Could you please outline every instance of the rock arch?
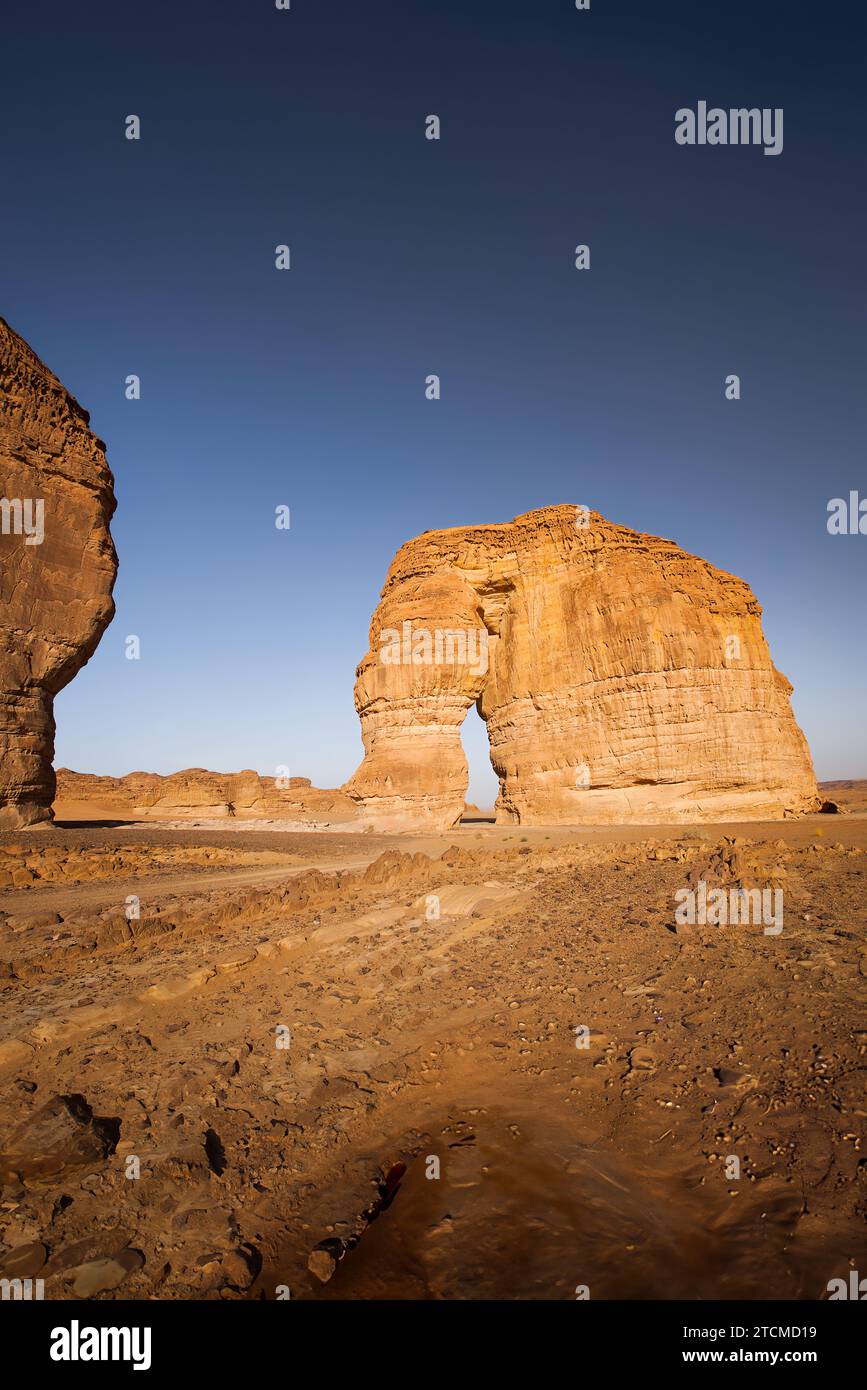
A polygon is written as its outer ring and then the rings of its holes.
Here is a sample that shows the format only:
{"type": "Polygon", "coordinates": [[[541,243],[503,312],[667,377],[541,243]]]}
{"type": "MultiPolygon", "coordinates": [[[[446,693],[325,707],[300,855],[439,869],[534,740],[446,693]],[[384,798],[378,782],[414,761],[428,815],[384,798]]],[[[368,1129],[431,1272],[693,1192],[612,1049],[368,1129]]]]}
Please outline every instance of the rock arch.
{"type": "Polygon", "coordinates": [[[366,757],[345,788],[369,823],[380,828],[448,828],[461,817],[468,775],[459,730],[474,700],[487,726],[492,763],[500,781],[496,820],[526,823],[628,823],[775,818],[819,807],[809,749],[790,709],[791,684],[774,668],[761,627],[761,609],[748,585],[666,540],[631,531],[583,509],[563,505],[534,510],[507,523],[428,532],[404,545],[392,563],[370,629],[370,649],[357,669],[355,700],[366,757]],[[437,659],[436,633],[466,633],[465,659],[437,659]],[[485,634],[487,663],[472,660],[472,633],[485,634]]]}

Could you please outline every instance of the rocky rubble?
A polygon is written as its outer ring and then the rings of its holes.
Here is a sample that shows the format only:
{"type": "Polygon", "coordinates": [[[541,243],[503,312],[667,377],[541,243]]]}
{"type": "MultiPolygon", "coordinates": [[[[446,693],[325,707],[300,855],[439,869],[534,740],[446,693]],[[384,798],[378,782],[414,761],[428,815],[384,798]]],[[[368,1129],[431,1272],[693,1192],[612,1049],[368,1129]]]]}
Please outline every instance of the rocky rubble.
{"type": "Polygon", "coordinates": [[[864,1025],[859,1013],[865,971],[864,838],[851,821],[843,843],[825,844],[822,827],[788,826],[754,837],[676,831],[632,840],[545,843],[540,832],[474,831],[432,854],[388,848],[364,868],[302,872],[275,884],[153,895],[139,922],[125,922],[119,905],[94,914],[85,884],[68,910],[2,937],[4,1042],[0,1050],[0,1271],[4,1277],[44,1277],[48,1298],[252,1298],[573,1298],[576,1281],[589,1282],[593,1297],[814,1298],[864,1258],[864,1025]],[[739,927],[699,925],[685,938],[673,930],[676,892],[692,881],[763,883],[769,876],[785,885],[786,929],[774,938],[739,927]],[[86,1114],[70,1116],[66,1103],[76,1099],[117,1127],[92,1151],[86,1114]],[[438,1182],[425,1176],[433,1157],[441,1168],[438,1182]]]}

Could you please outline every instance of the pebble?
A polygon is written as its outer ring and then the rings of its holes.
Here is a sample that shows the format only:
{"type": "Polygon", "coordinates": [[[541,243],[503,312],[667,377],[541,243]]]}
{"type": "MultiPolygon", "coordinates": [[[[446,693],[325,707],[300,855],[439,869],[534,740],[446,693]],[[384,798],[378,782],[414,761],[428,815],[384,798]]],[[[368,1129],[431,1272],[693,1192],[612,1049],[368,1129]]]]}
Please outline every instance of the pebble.
{"type": "Polygon", "coordinates": [[[138,1252],[128,1249],[120,1252],[112,1259],[97,1259],[77,1268],[73,1285],[74,1292],[80,1298],[89,1298],[98,1293],[113,1289],[119,1286],[132,1271],[142,1267],[145,1258],[138,1252]]]}
{"type": "Polygon", "coordinates": [[[307,1265],[308,1269],[320,1282],[325,1283],[331,1279],[336,1269],[336,1262],[329,1251],[322,1249],[314,1249],[308,1258],[307,1265]]]}
{"type": "Polygon", "coordinates": [[[46,1247],[41,1242],[34,1242],[16,1247],[0,1258],[0,1276],[7,1278],[32,1278],[44,1267],[48,1253],[46,1247]]]}

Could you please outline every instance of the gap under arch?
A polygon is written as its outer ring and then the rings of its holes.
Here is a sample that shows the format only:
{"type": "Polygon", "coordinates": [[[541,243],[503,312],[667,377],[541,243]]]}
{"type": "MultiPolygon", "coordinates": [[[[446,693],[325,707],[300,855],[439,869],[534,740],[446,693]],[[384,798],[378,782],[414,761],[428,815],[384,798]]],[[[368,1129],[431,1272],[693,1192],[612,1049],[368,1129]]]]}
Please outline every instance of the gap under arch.
{"type": "Polygon", "coordinates": [[[467,803],[478,808],[482,815],[471,819],[483,819],[493,821],[495,803],[499,788],[499,780],[491,764],[489,744],[486,725],[478,712],[477,706],[474,702],[469,708],[461,729],[461,740],[469,768],[469,777],[465,799],[467,803]]]}

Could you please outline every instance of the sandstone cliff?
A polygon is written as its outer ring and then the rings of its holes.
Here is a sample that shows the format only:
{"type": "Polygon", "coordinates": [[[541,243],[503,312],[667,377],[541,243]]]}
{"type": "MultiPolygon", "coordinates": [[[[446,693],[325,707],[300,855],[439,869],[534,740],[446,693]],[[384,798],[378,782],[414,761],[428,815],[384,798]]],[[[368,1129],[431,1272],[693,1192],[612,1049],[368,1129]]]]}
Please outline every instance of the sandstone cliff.
{"type": "Polygon", "coordinates": [[[627,823],[775,818],[819,807],[810,754],[790,708],[791,684],[774,668],[761,627],[761,609],[748,584],[662,539],[642,534],[571,506],[552,506],[517,517],[513,522],[429,532],[403,545],[392,563],[370,629],[370,650],[358,667],[355,694],[366,757],[346,788],[367,822],[381,828],[450,826],[461,815],[468,774],[459,729],[473,701],[487,725],[493,767],[501,780],[496,809],[498,822],[627,823]]]}
{"type": "Polygon", "coordinates": [[[64,768],[57,771],[56,811],[61,820],[98,817],[144,820],[237,818],[242,820],[259,818],[348,822],[357,816],[356,806],[342,791],[314,788],[308,778],[290,777],[279,788],[273,777],[264,777],[249,769],[236,773],[218,773],[196,768],[165,776],[137,771],[120,778],[77,773],[64,768]]]}
{"type": "Polygon", "coordinates": [[[54,791],[54,737],[53,698],[91,657],[114,611],[111,595],[118,564],[108,526],[114,510],[113,480],[102,443],[88,428],[89,417],[27,344],[0,318],[0,830],[49,822],[54,791]]]}

